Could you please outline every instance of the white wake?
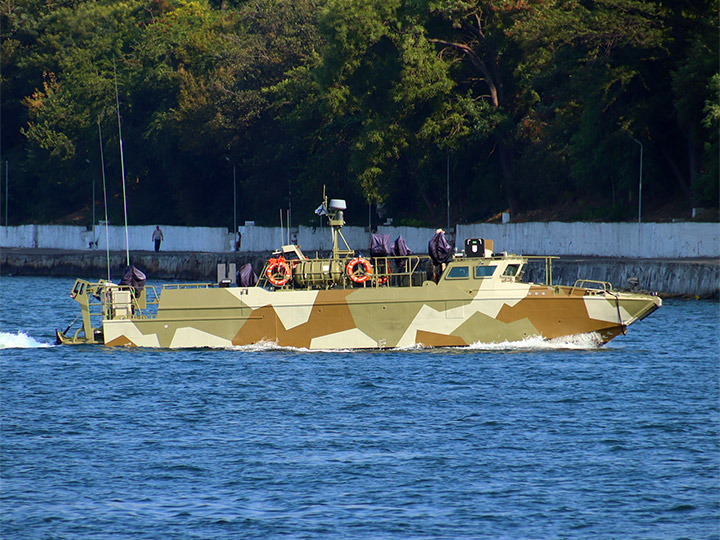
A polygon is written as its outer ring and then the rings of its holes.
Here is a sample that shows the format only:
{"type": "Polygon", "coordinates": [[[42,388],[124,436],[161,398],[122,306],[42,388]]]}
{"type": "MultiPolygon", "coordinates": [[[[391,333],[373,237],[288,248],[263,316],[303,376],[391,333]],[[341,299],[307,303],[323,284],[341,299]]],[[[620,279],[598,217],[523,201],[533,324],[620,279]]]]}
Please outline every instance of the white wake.
{"type": "Polygon", "coordinates": [[[579,350],[598,349],[602,347],[603,342],[599,334],[595,333],[587,333],[571,336],[567,336],[548,340],[538,336],[528,338],[518,341],[507,341],[496,343],[489,343],[477,342],[470,345],[465,349],[476,350],[499,351],[524,350],[561,350],[570,349],[579,350]]]}
{"type": "Polygon", "coordinates": [[[54,346],[49,343],[43,343],[38,341],[24,333],[19,331],[15,334],[0,331],[0,349],[25,348],[46,348],[54,346]]]}

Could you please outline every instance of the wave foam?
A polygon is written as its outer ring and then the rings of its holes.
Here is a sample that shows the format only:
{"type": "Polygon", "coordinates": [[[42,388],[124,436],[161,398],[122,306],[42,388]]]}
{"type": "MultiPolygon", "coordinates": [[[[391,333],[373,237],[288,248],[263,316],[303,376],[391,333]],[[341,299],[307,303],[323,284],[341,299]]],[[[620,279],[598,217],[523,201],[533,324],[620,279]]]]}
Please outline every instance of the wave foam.
{"type": "Polygon", "coordinates": [[[52,347],[52,344],[39,342],[33,338],[22,332],[18,331],[16,334],[0,332],[0,349],[23,348],[45,348],[52,347]]]}
{"type": "Polygon", "coordinates": [[[274,341],[261,341],[251,345],[241,345],[226,347],[227,350],[247,352],[279,351],[296,352],[306,352],[315,353],[330,352],[334,353],[341,352],[352,352],[352,349],[313,349],[302,347],[282,346],[274,341]]]}
{"type": "MultiPolygon", "coordinates": [[[[602,348],[603,343],[599,333],[588,333],[551,339],[546,339],[539,336],[531,337],[518,341],[507,341],[496,343],[477,342],[465,347],[457,347],[457,350],[502,351],[562,350],[592,350],[602,348]]],[[[242,345],[227,347],[226,350],[249,352],[275,351],[320,353],[325,352],[331,353],[346,352],[366,352],[378,349],[312,349],[301,347],[281,346],[273,341],[263,341],[250,345],[242,345]]],[[[392,348],[389,350],[406,352],[429,350],[436,349],[422,344],[414,344],[409,346],[392,348]]]]}
{"type": "Polygon", "coordinates": [[[530,337],[520,341],[506,341],[498,343],[489,343],[477,342],[470,345],[466,348],[473,350],[501,351],[510,350],[557,350],[570,349],[579,350],[598,349],[602,347],[602,339],[598,333],[587,333],[571,336],[567,336],[559,338],[545,339],[539,336],[530,337]]]}

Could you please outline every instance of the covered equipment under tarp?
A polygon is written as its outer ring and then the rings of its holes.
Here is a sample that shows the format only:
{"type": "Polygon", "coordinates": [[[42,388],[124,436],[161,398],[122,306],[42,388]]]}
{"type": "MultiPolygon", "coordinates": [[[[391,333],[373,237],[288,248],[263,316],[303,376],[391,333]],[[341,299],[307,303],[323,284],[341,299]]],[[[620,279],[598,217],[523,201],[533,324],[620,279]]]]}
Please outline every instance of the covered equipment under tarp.
{"type": "Polygon", "coordinates": [[[452,261],[452,249],[445,237],[444,231],[438,229],[436,233],[430,241],[428,245],[428,252],[433,262],[436,266],[452,261]]]}
{"type": "Polygon", "coordinates": [[[133,265],[129,265],[126,269],[120,282],[120,285],[131,286],[133,289],[136,296],[137,296],[143,291],[146,280],[146,275],[133,265]]]}
{"type": "Polygon", "coordinates": [[[373,233],[371,237],[370,248],[370,254],[373,266],[375,267],[375,272],[380,275],[385,274],[391,271],[386,258],[391,255],[392,247],[390,243],[390,234],[373,233]]]}
{"type": "MultiPolygon", "coordinates": [[[[392,248],[392,255],[399,257],[404,257],[408,255],[412,254],[412,250],[408,247],[405,241],[401,235],[396,238],[396,239],[392,248]]],[[[404,271],[407,263],[407,259],[396,259],[395,262],[399,271],[404,271]]]]}
{"type": "Polygon", "coordinates": [[[258,276],[254,273],[251,263],[245,263],[236,274],[236,282],[239,287],[251,287],[255,286],[258,280],[258,276]]]}
{"type": "Polygon", "coordinates": [[[386,257],[390,255],[392,251],[392,247],[390,243],[390,234],[384,234],[376,233],[372,234],[370,246],[370,257],[386,257]]]}

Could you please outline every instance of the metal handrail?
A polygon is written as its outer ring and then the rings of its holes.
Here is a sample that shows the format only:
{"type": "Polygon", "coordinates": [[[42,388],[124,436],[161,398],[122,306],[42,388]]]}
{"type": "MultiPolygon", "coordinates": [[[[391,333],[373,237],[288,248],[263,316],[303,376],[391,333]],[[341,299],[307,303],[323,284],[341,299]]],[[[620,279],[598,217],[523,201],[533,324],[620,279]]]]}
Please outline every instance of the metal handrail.
{"type": "Polygon", "coordinates": [[[560,258],[557,256],[523,256],[524,259],[528,260],[544,260],[545,264],[545,285],[552,286],[553,282],[552,273],[552,261],[560,258]]]}
{"type": "Polygon", "coordinates": [[[176,284],[163,284],[163,289],[183,289],[204,288],[211,288],[213,285],[210,283],[180,283],[176,284]]]}
{"type": "MultiPolygon", "coordinates": [[[[314,284],[305,286],[297,286],[294,282],[294,275],[285,285],[275,288],[288,290],[338,286],[344,288],[367,287],[381,287],[390,286],[398,282],[406,276],[409,280],[407,286],[413,287],[412,276],[422,270],[420,265],[424,262],[429,262],[430,258],[426,256],[408,254],[403,256],[363,257],[371,262],[373,270],[369,279],[362,283],[355,283],[350,279],[345,270],[346,266],[354,257],[350,255],[342,258],[319,258],[311,260],[320,268],[332,268],[333,263],[337,271],[338,264],[342,269],[342,275],[335,281],[331,279],[321,284],[323,276],[329,275],[325,270],[305,273],[304,279],[314,284]]],[[[266,275],[268,262],[264,266],[257,285],[263,287],[270,285],[266,275]]],[[[294,260],[287,260],[292,268],[294,260]]]]}
{"type": "Polygon", "coordinates": [[[577,289],[584,289],[589,291],[606,292],[612,292],[612,284],[609,282],[595,280],[585,279],[578,279],[572,287],[571,292],[577,289]],[[594,285],[598,285],[600,288],[594,288],[587,286],[587,284],[594,285]]]}

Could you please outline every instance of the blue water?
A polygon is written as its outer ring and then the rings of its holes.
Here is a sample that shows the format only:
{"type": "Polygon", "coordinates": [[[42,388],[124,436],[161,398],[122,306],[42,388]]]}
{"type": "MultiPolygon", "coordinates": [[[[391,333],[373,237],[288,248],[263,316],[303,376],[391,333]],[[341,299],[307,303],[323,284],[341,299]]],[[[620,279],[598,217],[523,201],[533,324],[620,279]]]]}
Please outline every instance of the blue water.
{"type": "Polygon", "coordinates": [[[0,451],[0,535],[1,539],[214,539],[273,538],[304,539],[509,539],[720,538],[719,305],[712,301],[669,300],[663,308],[603,348],[584,343],[548,344],[530,342],[456,349],[321,353],[294,350],[258,349],[164,351],[53,346],[54,327],[64,328],[76,315],[75,304],[67,297],[73,280],[0,277],[0,451]]]}

